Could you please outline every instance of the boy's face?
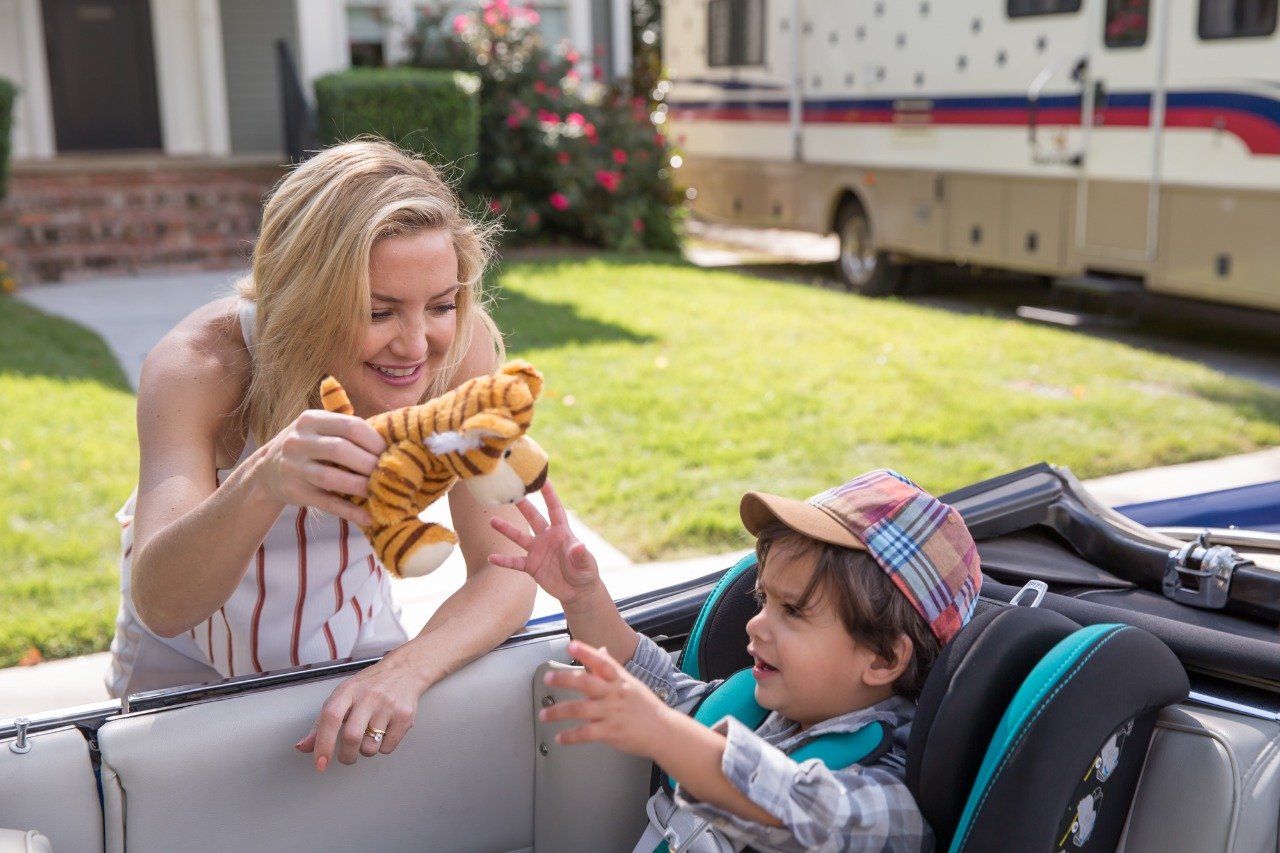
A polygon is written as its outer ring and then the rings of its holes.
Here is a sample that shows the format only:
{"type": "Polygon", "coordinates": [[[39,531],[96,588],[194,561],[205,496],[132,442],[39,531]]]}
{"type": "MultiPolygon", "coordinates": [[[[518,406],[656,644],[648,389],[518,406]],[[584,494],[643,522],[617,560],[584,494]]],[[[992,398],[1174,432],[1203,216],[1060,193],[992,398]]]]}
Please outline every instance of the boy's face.
{"type": "Polygon", "coordinates": [[[893,695],[890,685],[880,683],[876,670],[884,668],[885,660],[852,638],[830,603],[830,596],[819,589],[802,612],[798,604],[814,570],[819,552],[812,549],[800,550],[780,540],[770,551],[756,588],[762,610],[747,623],[748,652],[754,657],[755,699],[762,706],[799,723],[803,729],[840,715],[870,706],[893,695]]]}

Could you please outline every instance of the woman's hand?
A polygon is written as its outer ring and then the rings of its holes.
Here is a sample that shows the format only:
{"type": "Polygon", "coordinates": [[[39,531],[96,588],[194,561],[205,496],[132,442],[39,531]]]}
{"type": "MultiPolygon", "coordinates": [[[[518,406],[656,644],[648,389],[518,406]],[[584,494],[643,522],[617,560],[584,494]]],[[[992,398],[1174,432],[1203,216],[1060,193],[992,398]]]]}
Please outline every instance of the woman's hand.
{"type": "Polygon", "coordinates": [[[544,722],[580,720],[582,724],[556,734],[556,743],[567,744],[602,741],[625,753],[653,758],[657,749],[655,738],[661,738],[664,728],[661,723],[672,715],[684,717],[664,703],[646,686],[632,675],[603,648],[596,648],[576,640],[568,645],[568,652],[585,666],[585,670],[553,670],[546,675],[546,683],[551,686],[575,690],[584,694],[584,698],[558,703],[539,712],[544,722]]]}
{"type": "Polygon", "coordinates": [[[494,529],[525,551],[525,556],[492,554],[489,559],[493,564],[523,572],[532,577],[539,586],[562,603],[567,611],[579,600],[598,590],[601,582],[596,560],[573,533],[569,525],[566,512],[549,480],[541,490],[546,503],[549,519],[543,517],[527,499],[515,504],[529,525],[530,531],[521,530],[503,519],[494,517],[490,523],[494,529]]]}
{"type": "Polygon", "coordinates": [[[364,527],[372,521],[367,509],[356,506],[343,496],[364,497],[367,493],[368,479],[386,445],[382,436],[361,418],[319,410],[307,410],[262,448],[258,474],[268,494],[279,502],[296,506],[311,506],[364,527]]]}
{"type": "Polygon", "coordinates": [[[414,724],[420,698],[426,687],[419,672],[405,660],[392,652],[375,664],[346,680],[336,688],[323,705],[319,717],[309,733],[294,746],[303,753],[315,753],[315,766],[318,772],[324,772],[334,754],[342,764],[354,764],[360,754],[367,757],[393,752],[414,724]],[[367,732],[385,732],[380,742],[367,732]]]}

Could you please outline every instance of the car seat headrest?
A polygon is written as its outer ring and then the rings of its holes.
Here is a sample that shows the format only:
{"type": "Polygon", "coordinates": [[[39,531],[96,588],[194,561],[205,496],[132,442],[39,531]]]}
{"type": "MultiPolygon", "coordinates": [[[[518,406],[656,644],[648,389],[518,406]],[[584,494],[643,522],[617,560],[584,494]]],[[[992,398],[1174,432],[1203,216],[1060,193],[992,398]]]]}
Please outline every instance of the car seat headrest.
{"type": "Polygon", "coordinates": [[[909,739],[906,781],[930,826],[934,827],[939,849],[944,849],[950,837],[947,828],[956,826],[997,724],[1024,678],[1056,643],[1080,627],[1074,621],[1051,611],[1022,607],[1002,607],[979,613],[940,653],[922,690],[909,739]]]}
{"type": "Polygon", "coordinates": [[[754,553],[745,556],[725,573],[700,610],[681,657],[681,667],[684,672],[703,681],[722,679],[751,664],[753,659],[746,653],[747,640],[745,626],[758,610],[754,595],[757,576],[757,561],[754,553]]]}

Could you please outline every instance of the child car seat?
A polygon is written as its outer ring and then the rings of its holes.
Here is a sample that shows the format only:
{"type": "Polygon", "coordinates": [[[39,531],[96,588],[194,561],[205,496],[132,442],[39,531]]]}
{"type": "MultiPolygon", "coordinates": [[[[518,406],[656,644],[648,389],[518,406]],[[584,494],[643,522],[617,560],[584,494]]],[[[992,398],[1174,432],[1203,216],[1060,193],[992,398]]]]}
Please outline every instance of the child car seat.
{"type": "MultiPolygon", "coordinates": [[[[936,835],[938,850],[1114,850],[1124,826],[1159,709],[1187,698],[1189,687],[1184,667],[1161,641],[1141,629],[1115,624],[1082,627],[1059,613],[1034,607],[1007,606],[980,601],[976,615],[943,649],[923,688],[908,745],[907,783],[936,835]]],[[[757,610],[753,594],[757,571],[755,555],[748,555],[727,571],[702,607],[681,658],[682,670],[704,681],[725,678],[747,665],[745,624],[757,610]]]]}

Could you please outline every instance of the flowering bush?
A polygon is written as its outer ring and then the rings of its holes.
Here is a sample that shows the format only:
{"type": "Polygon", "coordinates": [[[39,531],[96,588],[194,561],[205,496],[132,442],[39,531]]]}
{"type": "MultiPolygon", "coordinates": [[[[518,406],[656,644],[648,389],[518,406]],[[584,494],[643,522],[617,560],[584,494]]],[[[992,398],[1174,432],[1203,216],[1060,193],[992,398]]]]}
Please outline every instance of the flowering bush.
{"type": "Polygon", "coordinates": [[[548,49],[536,28],[540,17],[532,6],[515,5],[508,0],[487,0],[477,9],[453,13],[446,7],[422,13],[410,46],[415,65],[471,70],[481,77],[480,173],[468,177],[472,191],[488,199],[489,210],[506,218],[509,242],[584,241],[615,249],[674,249],[678,245],[673,219],[676,215],[665,140],[650,120],[647,99],[630,97],[623,86],[602,84],[598,67],[591,82],[584,82],[578,69],[583,58],[568,45],[548,49]]]}

